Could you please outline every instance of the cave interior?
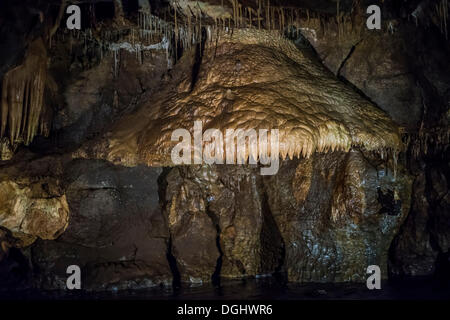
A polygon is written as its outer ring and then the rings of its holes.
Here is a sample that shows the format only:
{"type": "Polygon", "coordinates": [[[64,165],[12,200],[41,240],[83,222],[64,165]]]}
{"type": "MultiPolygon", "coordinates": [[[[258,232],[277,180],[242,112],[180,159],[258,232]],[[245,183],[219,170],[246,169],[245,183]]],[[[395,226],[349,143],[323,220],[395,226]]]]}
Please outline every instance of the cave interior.
{"type": "Polygon", "coordinates": [[[449,291],[450,285],[450,110],[450,53],[448,0],[205,0],[199,1],[177,0],[3,0],[0,9],[0,296],[30,292],[67,292],[68,266],[79,266],[84,294],[153,289],[156,296],[199,287],[207,297],[214,289],[246,284],[244,292],[254,296],[267,289],[275,296],[280,287],[355,286],[365,292],[368,266],[378,266],[383,284],[419,281],[449,291]],[[369,28],[367,8],[375,4],[381,9],[380,28],[369,28]],[[229,130],[251,133],[235,139],[227,140],[229,130]]]}

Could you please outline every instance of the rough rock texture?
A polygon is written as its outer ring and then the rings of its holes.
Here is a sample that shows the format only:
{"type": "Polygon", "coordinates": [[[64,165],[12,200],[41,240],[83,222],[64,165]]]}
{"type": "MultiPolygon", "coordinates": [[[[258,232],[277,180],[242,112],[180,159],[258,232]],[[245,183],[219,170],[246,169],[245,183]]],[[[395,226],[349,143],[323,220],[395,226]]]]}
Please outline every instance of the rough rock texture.
{"type": "MultiPolygon", "coordinates": [[[[325,65],[342,79],[353,85],[385,111],[408,132],[407,165],[414,177],[412,204],[408,217],[391,247],[389,269],[391,275],[397,276],[432,275],[440,272],[441,265],[445,265],[448,274],[448,259],[449,246],[446,240],[449,236],[448,184],[449,157],[448,148],[450,133],[448,111],[450,107],[450,73],[449,64],[444,62],[450,51],[448,43],[445,39],[445,33],[440,32],[432,25],[442,23],[443,19],[430,18],[428,15],[433,7],[433,1],[420,3],[423,10],[416,19],[406,21],[405,17],[408,10],[412,13],[415,8],[412,2],[409,9],[402,8],[399,12],[383,10],[384,15],[391,15],[390,19],[383,19],[382,31],[367,31],[363,23],[345,23],[345,32],[338,32],[337,26],[332,23],[324,24],[318,23],[317,19],[312,19],[308,26],[310,31],[304,33],[325,65]]],[[[358,13],[354,12],[353,19],[358,19],[358,13]]]]}
{"type": "Polygon", "coordinates": [[[290,26],[284,32],[300,49],[280,36],[283,20],[275,7],[262,22],[261,32],[253,15],[253,30],[248,30],[245,15],[201,2],[205,13],[242,15],[228,20],[210,21],[210,28],[178,20],[178,29],[161,22],[160,2],[152,7],[152,15],[127,16],[132,5],[116,0],[116,20],[95,22],[83,33],[61,31],[52,38],[48,29],[59,19],[37,2],[6,7],[0,2],[0,53],[2,100],[0,151],[0,167],[0,289],[33,286],[46,289],[65,288],[66,268],[73,263],[82,267],[82,288],[92,290],[139,288],[174,282],[196,283],[286,272],[290,281],[364,281],[368,264],[379,264],[383,276],[432,275],[449,280],[450,268],[449,129],[450,87],[449,42],[445,40],[442,17],[414,20],[408,17],[419,1],[383,1],[383,31],[368,31],[365,27],[365,12],[351,5],[351,1],[341,1],[339,10],[333,1],[301,1],[305,7],[317,9],[326,15],[302,9],[284,17],[290,26]],[[194,120],[203,120],[203,128],[279,128],[283,131],[281,157],[297,158],[283,162],[277,176],[261,177],[256,166],[181,166],[170,168],[144,167],[137,164],[166,165],[171,131],[180,128],[192,129],[194,120]],[[406,128],[407,151],[397,160],[387,148],[402,149],[397,124],[406,128]],[[51,112],[41,113],[29,103],[43,92],[45,111],[54,110],[52,129],[47,126],[51,112]],[[50,139],[38,135],[27,149],[10,140],[11,136],[28,143],[35,133],[51,130],[50,139]],[[27,59],[34,45],[39,44],[40,63],[32,66],[27,59]],[[161,29],[137,36],[146,26],[143,18],[150,18],[161,29]],[[390,156],[388,161],[354,146],[364,146],[390,156]],[[141,39],[159,49],[141,50],[134,46],[141,39]],[[41,71],[45,57],[50,57],[44,86],[41,71]],[[70,153],[76,149],[75,156],[108,160],[72,160],[70,153]],[[332,71],[323,69],[318,59],[332,71]],[[391,116],[396,124],[375,105],[391,116]]]}
{"type": "MultiPolygon", "coordinates": [[[[50,70],[51,74],[60,82],[60,97],[53,123],[58,150],[73,150],[87,139],[91,139],[100,133],[119,116],[135,109],[137,104],[148,101],[153,95],[167,67],[166,53],[158,51],[144,51],[139,61],[134,53],[130,53],[125,50],[117,52],[105,51],[102,59],[95,55],[86,57],[83,49],[85,44],[73,38],[73,48],[71,52],[67,47],[67,43],[61,39],[55,45],[55,52],[60,58],[54,61],[50,70]],[[71,70],[70,74],[65,73],[67,68],[71,70]]],[[[95,43],[90,45],[89,50],[95,52],[99,50],[95,43]]]]}
{"type": "Polygon", "coordinates": [[[440,268],[441,260],[448,261],[448,253],[450,249],[450,233],[449,229],[450,201],[448,190],[448,184],[450,180],[448,165],[441,165],[435,167],[427,168],[415,178],[414,187],[414,191],[411,211],[399,235],[394,242],[391,251],[391,260],[390,268],[392,273],[399,276],[428,276],[434,274],[440,268]]]}
{"type": "Polygon", "coordinates": [[[361,90],[392,117],[396,122],[410,130],[416,128],[421,119],[422,111],[422,102],[421,89],[417,86],[414,75],[411,71],[407,61],[404,57],[407,55],[407,46],[404,42],[405,36],[398,33],[393,35],[385,34],[372,35],[362,40],[355,47],[353,53],[349,55],[346,61],[341,67],[339,75],[345,78],[361,90]]]}
{"type": "MultiPolygon", "coordinates": [[[[216,48],[212,44],[206,49],[197,77],[184,76],[176,91],[163,89],[154,97],[156,104],[144,104],[135,112],[125,117],[115,125],[99,140],[85,146],[74,153],[74,157],[106,159],[116,164],[131,166],[141,163],[156,166],[173,164],[170,158],[171,151],[176,143],[170,139],[174,129],[186,129],[191,131],[196,120],[202,121],[204,129],[214,128],[224,132],[228,129],[280,129],[280,157],[309,156],[316,151],[347,150],[352,146],[363,146],[367,149],[383,152],[387,149],[401,150],[402,146],[397,126],[382,112],[337,79],[318,63],[310,58],[290,42],[270,32],[253,30],[238,30],[221,35],[216,48]]],[[[246,161],[250,155],[248,151],[243,157],[246,161]]],[[[253,158],[258,158],[255,151],[253,158]]],[[[181,64],[188,62],[186,58],[181,64]]]]}
{"type": "Polygon", "coordinates": [[[300,161],[296,166],[284,165],[277,176],[268,178],[267,191],[272,212],[285,242],[286,252],[285,264],[289,279],[293,281],[364,281],[367,266],[373,264],[379,265],[382,270],[383,277],[387,277],[388,250],[393,239],[407,215],[410,207],[411,181],[404,169],[400,169],[395,180],[392,170],[387,168],[384,164],[356,150],[347,154],[335,153],[328,155],[317,155],[311,159],[300,161]],[[280,196],[276,190],[283,190],[280,196]]]}
{"type": "Polygon", "coordinates": [[[412,180],[400,165],[396,177],[384,162],[358,151],[347,153],[338,152],[322,155],[318,154],[308,159],[283,162],[278,175],[262,178],[255,168],[228,166],[174,168],[167,176],[166,211],[169,217],[169,226],[172,236],[173,254],[177,261],[182,280],[192,282],[196,279],[207,280],[218,270],[221,276],[232,278],[270,274],[277,271],[287,271],[289,280],[306,282],[311,281],[365,281],[367,265],[376,264],[382,268],[383,277],[387,277],[388,252],[392,241],[409,212],[412,180]],[[216,235],[220,240],[216,246],[215,239],[216,235]],[[220,254],[220,264],[215,264],[220,254]]]}
{"type": "Polygon", "coordinates": [[[61,186],[61,180],[57,178],[58,167],[58,161],[54,158],[44,158],[33,162],[25,160],[15,166],[4,166],[0,174],[0,225],[12,231],[15,235],[24,241],[24,246],[28,245],[37,238],[53,240],[63,233],[68,224],[69,216],[69,209],[66,197],[61,186]]]}
{"type": "MultiPolygon", "coordinates": [[[[322,24],[317,23],[315,27],[312,20],[309,27],[315,33],[305,32],[305,35],[318,54],[323,63],[338,76],[354,85],[375,103],[384,110],[399,124],[410,130],[414,130],[420,121],[422,113],[422,102],[420,89],[416,82],[414,71],[406,57],[411,53],[407,52],[412,48],[407,35],[413,33],[415,27],[397,27],[397,21],[389,21],[397,28],[392,32],[388,32],[386,27],[381,31],[370,31],[365,28],[364,23],[346,24],[346,29],[342,31],[338,42],[333,41],[339,36],[335,25],[327,26],[324,33],[322,24]]],[[[354,19],[360,22],[365,22],[357,15],[354,19]]]]}
{"type": "Polygon", "coordinates": [[[172,238],[172,252],[177,262],[182,281],[195,282],[197,278],[202,281],[209,281],[216,276],[227,278],[237,278],[270,274],[279,270],[283,260],[283,243],[267,204],[267,199],[261,177],[255,167],[219,166],[189,166],[172,169],[167,176],[166,207],[172,238]]]}
{"type": "Polygon", "coordinates": [[[167,258],[168,230],[166,222],[159,205],[157,180],[161,170],[157,169],[138,167],[130,169],[115,167],[104,162],[88,161],[76,161],[67,166],[67,197],[71,212],[70,224],[65,233],[55,241],[38,241],[32,248],[33,263],[37,269],[38,286],[46,288],[65,288],[67,276],[66,271],[68,266],[74,264],[80,266],[83,271],[83,288],[90,290],[120,289],[146,287],[171,283],[172,276],[167,258]]]}
{"type": "Polygon", "coordinates": [[[59,196],[52,194],[45,198],[45,189],[49,182],[41,181],[38,182],[39,186],[37,191],[35,186],[22,188],[15,182],[8,181],[0,183],[0,202],[2,206],[0,209],[0,224],[5,227],[14,232],[19,232],[45,239],[51,240],[56,238],[65,230],[68,220],[68,207],[65,195],[59,196]]]}

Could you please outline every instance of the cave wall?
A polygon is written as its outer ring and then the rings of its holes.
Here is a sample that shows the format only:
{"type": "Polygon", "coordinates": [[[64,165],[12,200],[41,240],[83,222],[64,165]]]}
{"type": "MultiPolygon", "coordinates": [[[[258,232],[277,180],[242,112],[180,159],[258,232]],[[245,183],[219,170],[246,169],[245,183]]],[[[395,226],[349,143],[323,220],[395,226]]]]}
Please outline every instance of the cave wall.
{"type": "MultiPolygon", "coordinates": [[[[57,85],[55,95],[50,102],[54,112],[50,138],[38,136],[28,148],[11,149],[2,143],[12,161],[2,162],[0,176],[0,218],[5,229],[0,229],[0,280],[12,287],[20,285],[64,289],[67,264],[81,264],[86,271],[84,279],[88,289],[136,288],[170,284],[174,282],[203,283],[224,278],[238,278],[286,272],[288,279],[295,282],[324,281],[364,281],[367,264],[380,264],[384,276],[420,276],[447,272],[449,254],[450,222],[448,127],[450,100],[450,83],[447,59],[449,43],[435,25],[421,19],[418,25],[404,17],[404,13],[392,11],[389,17],[393,29],[371,32],[330,23],[325,28],[311,17],[309,28],[296,41],[300,46],[306,40],[320,60],[339,78],[384,110],[405,129],[407,149],[400,159],[395,180],[393,176],[393,163],[379,160],[358,150],[283,162],[278,175],[267,178],[259,177],[257,168],[247,167],[232,168],[227,166],[160,168],[137,167],[127,168],[93,160],[71,160],[47,155],[68,152],[99,133],[124,114],[133,110],[143,101],[151,100],[160,85],[171,86],[178,75],[167,69],[167,52],[150,51],[137,58],[134,52],[119,51],[119,58],[111,52],[101,59],[94,46],[74,37],[73,47],[64,46],[55,38],[52,44],[49,76],[57,85]]],[[[8,46],[10,53],[1,56],[2,77],[12,65],[20,64],[27,50],[12,35],[25,33],[17,25],[14,33],[2,32],[2,43],[18,42],[8,46]]],[[[190,77],[195,58],[195,47],[186,63],[174,65],[190,77]]],[[[41,32],[35,28],[27,35],[32,39],[41,32]]]]}
{"type": "MultiPolygon", "coordinates": [[[[362,28],[351,29],[343,34],[331,26],[316,28],[315,38],[311,33],[304,33],[324,64],[341,79],[349,83],[385,111],[398,123],[403,127],[407,137],[406,165],[415,178],[411,211],[391,249],[390,274],[397,276],[424,276],[431,275],[439,268],[442,260],[446,269],[449,247],[445,239],[449,236],[448,227],[449,213],[448,206],[449,156],[448,152],[450,91],[449,64],[444,62],[449,52],[448,41],[424,12],[415,20],[405,23],[406,12],[402,10],[382,11],[392,28],[383,28],[382,32],[372,32],[362,28]]],[[[432,4],[422,4],[423,10],[430,10],[432,4]]]]}
{"type": "Polygon", "coordinates": [[[158,194],[158,178],[162,170],[142,167],[130,168],[116,167],[102,161],[74,161],[67,165],[64,178],[66,185],[66,193],[71,214],[69,226],[62,236],[55,241],[38,240],[31,249],[32,265],[36,270],[38,287],[53,289],[65,289],[67,276],[66,271],[68,265],[79,265],[83,270],[84,289],[108,290],[147,288],[171,283],[172,275],[167,258],[169,237],[167,222],[161,211],[158,194]]]}
{"type": "MultiPolygon", "coordinates": [[[[30,248],[26,245],[24,268],[28,266],[26,285],[46,289],[65,289],[66,267],[73,264],[82,267],[84,288],[88,290],[110,290],[147,288],[154,286],[169,286],[173,283],[218,283],[219,279],[238,279],[248,277],[262,277],[285,271],[290,282],[323,282],[364,281],[367,264],[378,264],[386,278],[389,246],[409,212],[412,180],[400,164],[395,173],[384,162],[354,150],[348,154],[341,152],[315,156],[309,159],[284,161],[277,176],[262,178],[257,167],[213,166],[188,166],[162,170],[140,166],[132,168],[115,166],[103,161],[79,160],[64,162],[64,170],[59,177],[64,189],[70,211],[70,222],[66,230],[55,240],[47,240],[38,234],[30,248]]],[[[39,170],[42,163],[33,166],[27,170],[39,170]]]]}

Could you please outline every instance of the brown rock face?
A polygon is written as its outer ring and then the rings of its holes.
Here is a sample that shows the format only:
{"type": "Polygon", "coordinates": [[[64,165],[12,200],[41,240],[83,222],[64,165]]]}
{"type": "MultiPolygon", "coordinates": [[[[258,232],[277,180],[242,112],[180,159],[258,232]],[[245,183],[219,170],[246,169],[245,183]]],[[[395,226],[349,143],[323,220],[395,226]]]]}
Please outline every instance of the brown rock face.
{"type": "Polygon", "coordinates": [[[69,209],[65,195],[58,197],[48,199],[44,198],[38,199],[39,196],[32,193],[31,189],[27,188],[22,189],[14,182],[9,181],[0,183],[0,202],[2,203],[0,219],[0,224],[5,227],[14,232],[19,232],[38,237],[42,239],[54,239],[62,233],[67,226],[69,209]]]}
{"type": "Polygon", "coordinates": [[[54,174],[47,170],[49,165],[45,160],[54,160],[50,158],[39,162],[37,160],[32,166],[24,162],[17,166],[4,169],[2,175],[0,175],[0,225],[12,231],[18,238],[22,239],[24,246],[28,245],[37,238],[53,240],[57,238],[67,228],[69,217],[69,209],[66,197],[61,186],[61,181],[54,174]]]}
{"type": "Polygon", "coordinates": [[[213,276],[220,276],[224,278],[236,278],[268,274],[278,271],[282,263],[283,242],[269,210],[261,176],[256,168],[232,166],[191,166],[175,168],[167,175],[166,211],[172,236],[173,253],[177,261],[182,281],[192,282],[196,279],[209,282],[213,276]]]}
{"type": "MultiPolygon", "coordinates": [[[[389,270],[393,276],[429,276],[439,272],[439,261],[443,259],[448,267],[449,237],[449,202],[447,193],[449,177],[449,163],[448,142],[449,132],[448,119],[450,84],[449,65],[444,63],[449,49],[443,37],[435,33],[432,28],[420,28],[421,20],[418,25],[397,19],[386,21],[386,26],[379,33],[356,27],[352,32],[345,32],[337,43],[332,40],[338,36],[337,29],[329,28],[324,33],[321,24],[312,27],[315,37],[310,33],[305,33],[324,64],[337,75],[351,83],[360,90],[410,133],[419,132],[411,136],[406,159],[410,157],[408,167],[414,176],[412,204],[409,215],[391,247],[389,270]]],[[[425,24],[434,23],[440,20],[431,19],[425,24]]]]}
{"type": "Polygon", "coordinates": [[[166,212],[168,219],[172,242],[172,253],[175,257],[182,281],[186,282],[199,283],[206,281],[210,281],[213,274],[220,254],[216,245],[216,240],[217,234],[216,227],[212,219],[208,214],[207,203],[202,188],[204,183],[193,180],[186,179],[181,175],[183,171],[189,173],[189,167],[185,170],[181,169],[175,169],[169,173],[167,177],[166,212]]]}
{"type": "Polygon", "coordinates": [[[410,39],[410,35],[418,30],[415,26],[406,26],[395,20],[385,20],[386,26],[380,31],[375,32],[366,28],[364,11],[351,16],[345,15],[344,24],[339,26],[332,22],[323,24],[315,18],[310,21],[307,31],[303,33],[317,52],[323,64],[338,76],[354,85],[382,109],[388,113],[398,124],[410,130],[414,130],[420,122],[422,106],[421,88],[417,83],[417,71],[409,59],[413,55],[415,39],[410,39]]]}
{"type": "Polygon", "coordinates": [[[394,180],[392,171],[388,171],[385,165],[364,155],[358,151],[353,151],[347,154],[337,153],[326,155],[317,155],[311,159],[283,165],[279,175],[268,178],[267,187],[271,209],[285,243],[285,267],[290,281],[364,281],[367,266],[374,264],[379,265],[382,270],[383,277],[387,277],[387,253],[392,240],[398,231],[409,210],[409,202],[411,191],[411,179],[404,172],[394,180]]]}
{"type": "Polygon", "coordinates": [[[405,37],[398,34],[395,35],[385,34],[384,35],[370,36],[362,40],[355,46],[353,52],[344,63],[340,71],[340,75],[359,88],[379,106],[388,113],[396,122],[410,130],[416,128],[420,120],[422,105],[421,89],[417,86],[415,76],[405,58],[408,54],[407,49],[407,45],[403,40],[405,37]]]}
{"type": "Polygon", "coordinates": [[[410,209],[411,180],[400,166],[395,174],[381,161],[357,151],[346,153],[318,154],[309,159],[283,162],[278,175],[261,178],[256,168],[229,166],[175,168],[167,175],[166,211],[172,236],[173,252],[178,264],[182,281],[207,280],[216,272],[227,278],[254,276],[286,270],[289,280],[302,282],[315,281],[337,282],[344,281],[365,281],[367,265],[375,264],[381,266],[383,277],[387,277],[388,248],[410,209]],[[219,240],[216,248],[215,237],[219,240]],[[217,265],[215,260],[221,255],[217,265]]]}

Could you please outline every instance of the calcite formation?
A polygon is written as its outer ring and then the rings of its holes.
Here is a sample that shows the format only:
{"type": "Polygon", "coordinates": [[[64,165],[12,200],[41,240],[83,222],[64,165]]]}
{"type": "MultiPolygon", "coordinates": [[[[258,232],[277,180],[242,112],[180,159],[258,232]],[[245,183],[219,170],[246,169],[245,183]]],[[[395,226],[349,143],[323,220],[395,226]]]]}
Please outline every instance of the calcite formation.
{"type": "Polygon", "coordinates": [[[268,177],[267,190],[270,207],[284,240],[286,253],[285,265],[289,280],[299,282],[323,282],[364,281],[366,277],[365,272],[368,265],[374,264],[380,266],[383,278],[387,278],[388,273],[387,266],[389,246],[409,212],[411,195],[411,179],[405,170],[400,168],[401,178],[394,178],[393,172],[388,167],[359,151],[352,151],[348,153],[335,153],[302,160],[296,167],[292,164],[281,168],[280,176],[268,177]],[[283,194],[278,195],[276,190],[283,190],[283,194]],[[286,180],[291,183],[285,188],[286,180]],[[294,194],[294,202],[289,194],[294,194]]]}
{"type": "MultiPolygon", "coordinates": [[[[448,259],[449,237],[448,214],[449,210],[447,153],[419,162],[399,153],[405,149],[397,123],[414,128],[421,119],[421,143],[427,148],[433,112],[446,107],[449,86],[436,70],[447,66],[437,63],[428,71],[426,51],[406,59],[417,42],[427,43],[429,32],[412,42],[405,36],[417,27],[413,24],[404,29],[393,20],[386,20],[381,32],[364,33],[366,15],[354,6],[352,14],[343,13],[338,1],[336,14],[318,14],[302,8],[282,8],[262,0],[252,4],[229,0],[224,7],[216,1],[170,1],[171,6],[151,8],[148,1],[139,1],[140,12],[130,17],[130,2],[112,1],[110,16],[97,24],[95,3],[88,6],[91,29],[70,32],[59,29],[63,4],[48,37],[32,37],[20,65],[7,71],[2,80],[0,159],[15,159],[0,163],[0,290],[13,283],[9,268],[21,267],[18,282],[29,276],[33,287],[48,289],[66,289],[67,265],[79,265],[82,270],[82,288],[88,290],[116,290],[205,283],[220,284],[220,280],[285,275],[290,282],[365,282],[367,265],[379,265],[383,279],[391,275],[432,275],[448,259]],[[243,164],[175,164],[170,154],[177,142],[170,136],[178,129],[187,129],[194,138],[193,125],[199,122],[205,130],[279,130],[279,151],[269,150],[281,163],[277,174],[270,176],[259,175],[260,165],[252,165],[250,159],[258,159],[261,148],[246,147],[243,164]],[[30,148],[18,148],[22,144],[30,145],[36,134],[47,135],[50,127],[47,99],[58,101],[50,139],[37,138],[30,148]],[[343,81],[343,77],[361,90],[371,101],[343,81]],[[58,85],[51,79],[58,73],[58,85]]],[[[446,35],[447,1],[440,0],[433,20],[446,35]]],[[[448,109],[446,120],[439,123],[446,138],[435,140],[441,145],[448,144],[448,109]]]]}
{"type": "MultiPolygon", "coordinates": [[[[170,252],[176,263],[176,271],[181,282],[202,283],[219,278],[237,278],[266,275],[285,271],[291,281],[363,281],[366,266],[371,263],[380,265],[387,276],[387,251],[392,240],[408,212],[411,181],[402,167],[398,168],[396,154],[403,148],[398,128],[387,115],[337,79],[307,52],[303,51],[273,32],[253,30],[235,30],[220,35],[216,43],[205,43],[201,64],[195,74],[185,74],[193,54],[184,54],[171,76],[175,85],[161,86],[151,102],[143,102],[136,111],[124,116],[101,137],[89,142],[72,154],[73,158],[101,158],[118,165],[174,166],[169,157],[174,144],[171,140],[172,131],[180,128],[191,129],[195,121],[202,121],[203,129],[280,129],[280,156],[284,161],[279,175],[265,178],[258,175],[256,166],[178,166],[162,175],[162,197],[170,240],[170,252]],[[387,155],[393,156],[387,164],[387,155]]],[[[245,157],[259,158],[246,152],[245,157]]]]}
{"type": "MultiPolygon", "coordinates": [[[[322,66],[298,49],[290,42],[271,32],[254,30],[236,30],[222,35],[216,44],[212,43],[205,51],[197,77],[186,75],[180,81],[175,91],[162,88],[151,103],[145,103],[134,113],[124,117],[100,139],[83,147],[74,153],[74,157],[97,158],[106,159],[114,163],[131,166],[142,163],[152,166],[173,166],[170,155],[175,143],[170,139],[173,131],[180,128],[191,129],[195,120],[202,121],[204,129],[213,128],[224,132],[228,129],[280,129],[280,158],[309,157],[315,152],[325,152],[339,150],[349,151],[353,147],[360,147],[386,156],[389,150],[395,154],[403,148],[398,128],[386,114],[339,81],[322,66]]],[[[249,157],[248,148],[244,159],[249,157]]]]}
{"type": "Polygon", "coordinates": [[[7,136],[12,144],[22,142],[28,145],[37,134],[48,135],[49,131],[48,123],[43,115],[45,114],[44,93],[46,84],[47,70],[47,51],[41,37],[29,44],[24,60],[22,64],[10,70],[3,76],[1,100],[1,115],[0,138],[7,136]]]}

